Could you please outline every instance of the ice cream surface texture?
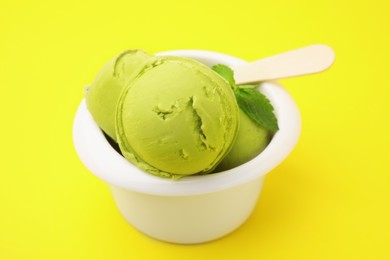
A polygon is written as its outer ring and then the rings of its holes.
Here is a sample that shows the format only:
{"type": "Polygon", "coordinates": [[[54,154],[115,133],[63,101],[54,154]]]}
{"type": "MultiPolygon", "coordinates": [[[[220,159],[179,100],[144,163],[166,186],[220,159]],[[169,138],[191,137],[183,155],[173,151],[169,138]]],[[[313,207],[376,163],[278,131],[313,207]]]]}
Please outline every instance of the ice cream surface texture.
{"type": "Polygon", "coordinates": [[[238,132],[239,122],[239,109],[233,92],[228,82],[222,77],[200,62],[191,59],[179,57],[159,57],[151,55],[139,50],[130,50],[122,53],[108,63],[100,72],[85,94],[87,106],[95,121],[106,134],[119,144],[122,155],[135,165],[145,171],[158,176],[176,179],[188,175],[209,173],[218,165],[231,148],[238,132]]]}
{"type": "Polygon", "coordinates": [[[220,64],[210,68],[195,60],[183,57],[159,56],[150,55],[140,50],[129,50],[122,53],[105,65],[91,85],[85,92],[87,107],[97,124],[114,142],[124,157],[140,169],[157,176],[175,179],[190,175],[213,173],[231,169],[252,159],[265,149],[277,129],[277,123],[272,106],[264,95],[260,93],[255,85],[236,86],[234,79],[234,72],[227,66],[220,64]]]}
{"type": "Polygon", "coordinates": [[[259,154],[266,148],[270,141],[272,137],[272,133],[261,126],[257,124],[251,119],[240,109],[240,125],[237,138],[235,140],[231,150],[229,152],[219,164],[215,170],[215,172],[220,172],[225,170],[229,170],[249,161],[255,157],[259,154]]]}
{"type": "Polygon", "coordinates": [[[194,60],[178,57],[161,57],[157,63],[136,78],[122,93],[117,107],[116,122],[117,138],[122,152],[125,157],[141,169],[159,176],[176,178],[182,176],[200,173],[208,173],[214,169],[230,149],[237,135],[239,122],[239,110],[233,92],[226,80],[221,77],[204,65],[194,60]]]}
{"type": "Polygon", "coordinates": [[[88,109],[96,122],[104,132],[114,140],[116,141],[115,120],[116,107],[120,95],[124,88],[143,71],[157,61],[157,58],[142,51],[138,50],[130,50],[122,53],[104,66],[99,73],[91,85],[86,90],[85,96],[88,109]]]}

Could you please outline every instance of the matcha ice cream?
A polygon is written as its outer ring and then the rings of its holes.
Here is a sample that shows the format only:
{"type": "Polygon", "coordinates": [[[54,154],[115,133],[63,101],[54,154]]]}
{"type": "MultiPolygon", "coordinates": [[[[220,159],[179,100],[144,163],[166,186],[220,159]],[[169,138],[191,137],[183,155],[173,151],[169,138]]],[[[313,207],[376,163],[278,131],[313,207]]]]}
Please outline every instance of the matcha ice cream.
{"type": "Polygon", "coordinates": [[[178,57],[155,57],[137,49],[124,52],[109,62],[100,72],[90,87],[86,89],[86,101],[88,109],[96,122],[107,135],[117,143],[123,156],[142,170],[158,176],[176,179],[184,176],[223,171],[239,166],[257,156],[268,144],[277,126],[269,101],[252,86],[236,86],[232,70],[224,65],[216,65],[212,69],[193,59],[178,57]]]}
{"type": "Polygon", "coordinates": [[[226,81],[201,63],[190,59],[175,57],[161,57],[159,63],[142,74],[131,83],[123,92],[118,103],[116,119],[117,137],[123,155],[140,168],[146,171],[160,176],[173,177],[209,172],[214,169],[230,149],[238,131],[238,108],[232,91],[226,81]]]}
{"type": "Polygon", "coordinates": [[[103,67],[91,85],[86,91],[85,95],[88,109],[93,116],[95,121],[106,134],[116,141],[115,124],[115,116],[117,103],[122,90],[128,85],[140,74],[147,68],[157,61],[157,58],[142,51],[138,50],[129,50],[122,53],[103,67]]]}
{"type": "Polygon", "coordinates": [[[263,151],[267,146],[272,138],[273,134],[278,130],[278,125],[276,117],[273,111],[273,107],[269,101],[258,89],[258,85],[236,85],[234,77],[234,72],[228,67],[219,63],[211,68],[226,79],[229,83],[234,92],[236,100],[240,109],[240,123],[238,135],[233,144],[232,148],[215,170],[215,172],[225,171],[245,163],[251,160],[263,151]]]}
{"type": "Polygon", "coordinates": [[[272,137],[272,133],[258,124],[257,124],[251,119],[240,109],[240,125],[237,137],[233,144],[232,148],[229,152],[219,164],[215,170],[215,172],[218,172],[231,169],[249,161],[255,157],[259,154],[266,148],[270,141],[272,137]]]}
{"type": "Polygon", "coordinates": [[[87,106],[98,125],[113,139],[118,142],[123,156],[140,168],[148,172],[162,177],[177,178],[188,175],[209,173],[216,167],[230,149],[237,135],[239,122],[239,110],[232,89],[226,80],[206,66],[192,59],[176,57],[157,57],[146,54],[140,51],[129,51],[122,54],[105,66],[86,93],[87,106]]]}

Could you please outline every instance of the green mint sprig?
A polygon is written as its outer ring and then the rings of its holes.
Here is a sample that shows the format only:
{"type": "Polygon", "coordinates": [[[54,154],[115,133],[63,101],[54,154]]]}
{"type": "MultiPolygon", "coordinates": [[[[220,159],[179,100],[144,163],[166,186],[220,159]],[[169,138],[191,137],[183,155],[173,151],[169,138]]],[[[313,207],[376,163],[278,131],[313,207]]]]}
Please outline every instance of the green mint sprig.
{"type": "Polygon", "coordinates": [[[221,76],[228,81],[232,88],[234,88],[236,85],[234,77],[234,71],[229,67],[225,65],[221,64],[217,64],[212,67],[212,71],[213,70],[221,76]]]}
{"type": "Polygon", "coordinates": [[[212,71],[213,70],[228,81],[233,90],[238,104],[241,110],[249,116],[254,122],[274,133],[279,129],[277,119],[274,113],[274,109],[267,97],[260,92],[255,89],[258,86],[254,85],[236,85],[234,78],[234,73],[232,69],[227,66],[222,64],[219,64],[212,67],[212,71]]]}

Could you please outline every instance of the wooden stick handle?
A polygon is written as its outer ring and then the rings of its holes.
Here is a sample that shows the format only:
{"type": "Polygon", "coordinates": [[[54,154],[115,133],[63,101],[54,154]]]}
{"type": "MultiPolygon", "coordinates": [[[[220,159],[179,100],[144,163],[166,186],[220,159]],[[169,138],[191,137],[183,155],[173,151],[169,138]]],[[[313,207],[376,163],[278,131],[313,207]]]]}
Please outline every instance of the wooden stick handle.
{"type": "Polygon", "coordinates": [[[276,79],[280,79],[290,77],[320,72],[328,68],[334,63],[335,55],[331,47],[321,44],[317,44],[294,50],[266,58],[241,65],[234,69],[236,84],[244,84],[276,79]]]}

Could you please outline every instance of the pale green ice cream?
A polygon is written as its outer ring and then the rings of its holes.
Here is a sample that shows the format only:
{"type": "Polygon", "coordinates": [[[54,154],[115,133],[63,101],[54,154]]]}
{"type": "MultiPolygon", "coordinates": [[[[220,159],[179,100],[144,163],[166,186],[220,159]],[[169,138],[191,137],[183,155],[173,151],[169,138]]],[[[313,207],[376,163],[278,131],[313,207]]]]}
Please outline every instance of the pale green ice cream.
{"type": "Polygon", "coordinates": [[[96,122],[104,132],[114,140],[116,140],[115,123],[116,106],[120,95],[123,89],[133,80],[146,69],[156,62],[157,58],[142,51],[138,50],[129,50],[122,53],[105,65],[99,73],[92,84],[86,90],[85,96],[88,109],[96,122]]]}
{"type": "Polygon", "coordinates": [[[252,159],[265,149],[272,137],[271,133],[257,124],[239,109],[232,90],[228,82],[208,67],[192,59],[177,57],[157,57],[138,50],[130,50],[122,53],[108,63],[100,72],[85,94],[88,109],[101,129],[118,144],[124,157],[143,170],[161,177],[176,178],[189,175],[224,171],[238,166],[252,159]]]}
{"type": "Polygon", "coordinates": [[[231,149],[218,166],[215,170],[215,172],[218,172],[231,169],[249,161],[258,155],[266,148],[270,141],[272,137],[272,133],[256,123],[251,119],[240,109],[240,124],[238,134],[236,139],[231,149]]]}
{"type": "Polygon", "coordinates": [[[207,173],[213,170],[229,151],[237,135],[239,123],[239,110],[232,90],[228,82],[204,65],[194,60],[176,57],[161,57],[153,66],[134,79],[122,93],[117,107],[116,122],[117,139],[123,155],[136,166],[150,173],[164,177],[177,178],[188,175],[207,173]]]}

